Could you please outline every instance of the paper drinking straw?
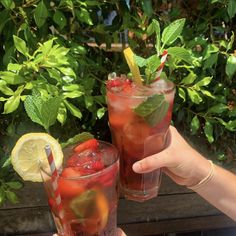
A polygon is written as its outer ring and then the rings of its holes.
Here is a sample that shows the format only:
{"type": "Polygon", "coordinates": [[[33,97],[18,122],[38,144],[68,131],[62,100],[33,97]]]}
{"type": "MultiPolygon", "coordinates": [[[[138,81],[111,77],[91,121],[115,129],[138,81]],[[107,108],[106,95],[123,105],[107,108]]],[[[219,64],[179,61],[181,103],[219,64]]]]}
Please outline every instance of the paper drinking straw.
{"type": "Polygon", "coordinates": [[[56,167],[54,159],[50,145],[46,145],[45,148],[45,150],[49,164],[51,172],[51,179],[55,200],[57,206],[58,214],[59,218],[60,218],[63,229],[66,231],[67,227],[66,226],[65,216],[61,200],[61,196],[58,187],[58,181],[59,175],[57,170],[56,167]]]}
{"type": "Polygon", "coordinates": [[[156,79],[152,82],[154,82],[159,80],[164,66],[167,58],[168,53],[167,50],[164,50],[162,55],[161,58],[161,63],[159,67],[158,67],[156,79]]]}

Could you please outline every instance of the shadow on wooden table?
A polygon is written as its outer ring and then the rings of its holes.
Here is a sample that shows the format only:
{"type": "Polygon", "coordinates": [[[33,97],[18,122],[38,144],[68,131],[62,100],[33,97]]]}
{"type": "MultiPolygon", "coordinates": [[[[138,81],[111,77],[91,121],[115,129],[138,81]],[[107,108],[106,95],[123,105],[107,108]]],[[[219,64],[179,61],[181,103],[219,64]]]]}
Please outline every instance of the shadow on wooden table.
{"type": "MultiPolygon", "coordinates": [[[[236,222],[235,222],[220,212],[195,193],[183,187],[177,185],[167,177],[163,176],[160,192],[158,197],[143,203],[138,203],[120,198],[118,210],[118,225],[126,232],[128,236],[175,235],[180,232],[199,231],[236,227],[236,222]]],[[[15,205],[6,205],[0,209],[0,235],[32,235],[51,236],[55,229],[54,223],[47,204],[46,195],[42,184],[28,182],[25,186],[19,193],[21,201],[15,205]]]]}

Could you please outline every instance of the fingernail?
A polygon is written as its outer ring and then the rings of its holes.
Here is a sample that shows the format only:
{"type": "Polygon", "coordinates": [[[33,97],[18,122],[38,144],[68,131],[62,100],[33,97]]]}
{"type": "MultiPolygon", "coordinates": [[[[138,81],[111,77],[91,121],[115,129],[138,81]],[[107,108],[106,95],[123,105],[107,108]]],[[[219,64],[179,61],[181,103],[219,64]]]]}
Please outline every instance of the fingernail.
{"type": "Polygon", "coordinates": [[[139,172],[141,170],[141,166],[139,162],[137,162],[133,164],[132,168],[134,172],[139,172]]]}

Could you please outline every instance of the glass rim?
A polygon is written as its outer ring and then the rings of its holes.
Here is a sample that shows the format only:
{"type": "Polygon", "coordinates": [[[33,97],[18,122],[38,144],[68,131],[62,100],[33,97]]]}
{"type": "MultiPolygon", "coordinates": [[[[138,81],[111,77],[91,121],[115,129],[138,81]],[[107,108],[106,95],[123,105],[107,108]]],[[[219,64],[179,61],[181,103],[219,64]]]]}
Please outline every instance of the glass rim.
{"type": "MultiPolygon", "coordinates": [[[[111,146],[114,152],[114,162],[112,163],[108,166],[101,170],[91,174],[79,176],[73,177],[64,177],[59,174],[59,178],[66,180],[78,180],[87,179],[99,176],[100,175],[109,172],[109,170],[113,168],[118,162],[119,164],[119,153],[116,147],[112,144],[108,142],[104,141],[98,140],[99,143],[102,143],[109,146],[110,148],[111,146]]],[[[44,168],[40,165],[40,171],[41,171],[47,175],[50,179],[52,177],[52,173],[50,171],[50,173],[44,168]]],[[[58,172],[59,172],[58,168],[57,171],[58,172]]]]}
{"type": "Polygon", "coordinates": [[[172,81],[168,79],[163,79],[169,82],[167,83],[171,86],[167,86],[169,87],[165,89],[163,87],[161,90],[159,86],[152,86],[154,87],[143,85],[145,86],[138,86],[139,89],[140,87],[140,91],[149,91],[153,92],[151,94],[137,95],[133,95],[120,93],[120,91],[115,91],[111,89],[113,88],[108,88],[106,85],[106,90],[111,93],[117,95],[115,96],[121,97],[135,99],[145,98],[151,96],[155,94],[169,94],[174,91],[175,91],[176,85],[172,81]],[[144,87],[145,89],[145,90],[143,89],[144,87]]]}

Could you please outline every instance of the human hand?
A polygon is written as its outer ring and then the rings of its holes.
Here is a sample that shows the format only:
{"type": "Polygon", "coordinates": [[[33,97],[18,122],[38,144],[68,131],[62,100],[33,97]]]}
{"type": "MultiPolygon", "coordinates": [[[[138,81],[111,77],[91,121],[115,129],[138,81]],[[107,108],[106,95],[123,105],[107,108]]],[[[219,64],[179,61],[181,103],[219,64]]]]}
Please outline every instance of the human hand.
{"type": "Polygon", "coordinates": [[[162,168],[163,172],[167,174],[173,181],[180,185],[192,186],[196,184],[206,176],[209,172],[210,167],[210,163],[199,153],[190,146],[178,132],[176,128],[172,126],[170,126],[167,137],[167,148],[160,152],[156,154],[147,157],[133,164],[133,170],[138,173],[143,173],[150,172],[158,168],[162,168]]]}
{"type": "Polygon", "coordinates": [[[116,234],[117,232],[116,236],[127,236],[123,231],[122,229],[118,228],[117,229],[116,234]]]}

